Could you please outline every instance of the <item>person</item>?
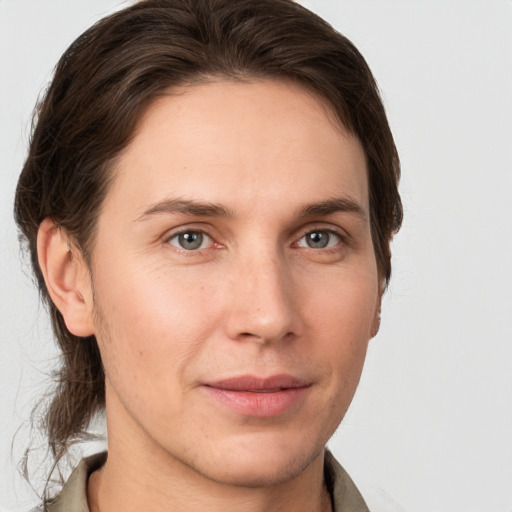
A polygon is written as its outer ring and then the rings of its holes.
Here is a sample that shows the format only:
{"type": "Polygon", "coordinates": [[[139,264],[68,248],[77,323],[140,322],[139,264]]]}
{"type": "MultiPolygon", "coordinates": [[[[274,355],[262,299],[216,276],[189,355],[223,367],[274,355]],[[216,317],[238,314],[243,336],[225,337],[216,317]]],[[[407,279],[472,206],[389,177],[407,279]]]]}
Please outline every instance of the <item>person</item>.
{"type": "Polygon", "coordinates": [[[82,460],[56,496],[45,495],[40,509],[51,511],[175,510],[186,511],[367,511],[366,503],[348,475],[325,447],[342,420],[358,385],[368,343],[379,329],[381,299],[391,274],[390,241],[401,225],[402,211],[398,189],[399,159],[375,81],[359,50],[324,21],[292,0],[141,0],[97,22],[71,45],[59,61],[51,84],[36,111],[37,118],[15,197],[15,218],[27,246],[41,295],[48,308],[63,360],[54,394],[46,414],[48,442],[56,468],[76,439],[83,438],[95,418],[105,413],[109,451],[82,460]]]}

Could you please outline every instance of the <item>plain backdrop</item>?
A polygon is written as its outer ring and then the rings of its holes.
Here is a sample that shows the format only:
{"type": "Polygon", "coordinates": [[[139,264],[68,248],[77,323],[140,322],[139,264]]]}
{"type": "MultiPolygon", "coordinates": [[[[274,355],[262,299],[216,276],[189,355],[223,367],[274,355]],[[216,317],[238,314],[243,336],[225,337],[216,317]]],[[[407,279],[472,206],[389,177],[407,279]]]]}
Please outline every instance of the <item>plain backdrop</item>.
{"type": "MultiPolygon", "coordinates": [[[[404,227],[393,245],[394,272],[390,289],[384,299],[381,333],[372,341],[362,379],[352,407],[330,445],[378,512],[512,512],[512,21],[511,0],[304,0],[304,4],[327,19],[356,44],[368,61],[380,85],[402,161],[403,173],[401,188],[405,209],[404,227]]],[[[0,0],[0,499],[0,511],[28,510],[37,498],[16,471],[16,464],[28,442],[26,425],[32,406],[48,384],[47,375],[56,355],[44,310],[39,306],[26,261],[21,260],[12,213],[13,194],[29,138],[31,110],[61,52],[90,24],[120,4],[117,0],[0,0]]]]}

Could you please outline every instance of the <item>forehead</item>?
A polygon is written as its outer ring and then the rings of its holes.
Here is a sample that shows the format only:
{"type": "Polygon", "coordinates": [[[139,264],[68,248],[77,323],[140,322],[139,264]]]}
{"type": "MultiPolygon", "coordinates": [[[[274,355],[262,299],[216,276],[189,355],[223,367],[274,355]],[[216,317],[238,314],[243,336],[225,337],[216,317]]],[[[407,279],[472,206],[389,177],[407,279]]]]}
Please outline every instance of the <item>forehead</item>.
{"type": "Polygon", "coordinates": [[[134,209],[133,215],[141,214],[144,207],[170,194],[191,199],[211,200],[234,208],[252,205],[276,207],[276,202],[304,201],[327,199],[332,196],[349,195],[366,211],[368,207],[366,164],[364,152],[358,140],[341,126],[332,110],[324,101],[297,85],[273,81],[238,82],[232,81],[214,81],[175,89],[152,103],[141,118],[133,138],[118,160],[112,189],[107,196],[107,209],[109,200],[122,199],[124,206],[134,209]]]}

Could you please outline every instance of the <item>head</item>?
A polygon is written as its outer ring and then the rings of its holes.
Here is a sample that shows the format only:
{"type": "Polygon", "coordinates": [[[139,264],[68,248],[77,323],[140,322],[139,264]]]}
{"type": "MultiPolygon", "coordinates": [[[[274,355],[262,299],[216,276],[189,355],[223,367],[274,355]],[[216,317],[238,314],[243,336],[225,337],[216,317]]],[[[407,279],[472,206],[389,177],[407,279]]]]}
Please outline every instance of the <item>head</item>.
{"type": "MultiPolygon", "coordinates": [[[[71,442],[85,432],[93,416],[105,408],[105,375],[121,365],[105,348],[128,333],[119,333],[112,302],[120,299],[109,292],[115,285],[107,277],[108,242],[115,217],[125,204],[129,213],[157,217],[164,198],[152,203],[152,191],[164,186],[166,196],[186,202],[178,206],[202,226],[205,211],[220,221],[213,222],[215,233],[201,234],[201,243],[230,247],[229,234],[237,232],[226,216],[258,228],[263,241],[273,224],[258,212],[258,224],[243,208],[244,201],[253,211],[267,194],[258,194],[278,170],[280,178],[274,183],[276,201],[264,205],[276,218],[275,240],[286,231],[288,247],[302,248],[297,219],[285,219],[285,212],[271,209],[290,196],[316,203],[317,211],[308,221],[322,219],[318,231],[336,244],[337,234],[324,230],[329,200],[340,195],[327,193],[336,157],[350,156],[345,165],[353,191],[361,192],[356,203],[367,223],[372,258],[364,260],[376,301],[360,300],[364,319],[376,314],[391,273],[390,240],[401,224],[402,211],[398,193],[399,161],[381,100],[369,67],[354,46],[325,22],[291,0],[145,0],[105,18],[79,37],[59,60],[52,83],[37,108],[35,128],[16,193],[15,216],[28,247],[42,297],[48,305],[56,338],[63,354],[57,388],[46,416],[50,447],[58,460],[71,442]],[[203,205],[184,205],[192,198],[193,168],[184,157],[194,158],[192,149],[181,153],[191,121],[181,110],[192,116],[204,116],[205,130],[191,127],[200,154],[203,142],[211,149],[226,142],[226,151],[245,148],[256,161],[260,156],[247,140],[234,139],[227,126],[250,131],[251,123],[244,125],[242,111],[271,132],[264,122],[276,111],[292,121],[273,134],[286,134],[295,124],[322,121],[317,130],[297,135],[294,143],[304,148],[304,160],[296,159],[294,166],[326,151],[328,164],[321,168],[303,166],[285,180],[286,167],[274,151],[275,170],[255,166],[243,174],[224,172],[222,165],[211,165],[211,184],[206,188],[204,174],[195,179],[211,195],[200,196],[203,205]],[[49,288],[41,242],[50,230],[57,231],[65,244],[70,265],[77,265],[76,280],[89,286],[82,298],[92,304],[89,317],[80,324],[68,319],[49,288]],[[152,181],[136,171],[136,162],[151,149],[157,154],[169,147],[172,180],[157,174],[152,181]],[[152,146],[162,125],[170,136],[158,146],[152,146]],[[214,124],[219,119],[219,137],[215,144],[207,128],[214,124]],[[314,201],[303,191],[316,191],[322,201],[314,201]],[[314,133],[323,133],[322,141],[317,137],[308,148],[314,133]],[[240,189],[239,202],[228,200],[240,189]],[[238,190],[229,188],[239,180],[238,190]]],[[[214,326],[238,307],[218,285],[218,271],[250,303],[259,285],[242,264],[261,266],[270,283],[279,274],[297,297],[304,291],[294,289],[293,275],[282,259],[251,259],[249,250],[235,263],[202,275],[207,290],[219,305],[212,317],[214,326]],[[209,278],[217,285],[208,287],[209,278]]],[[[297,319],[294,311],[305,307],[281,297],[286,309],[268,340],[300,339],[308,320],[297,319]]],[[[345,412],[359,378],[365,348],[354,352],[355,369],[340,407],[318,441],[325,442],[345,412]]],[[[218,379],[232,377],[238,359],[228,351],[209,361],[221,368],[225,359],[231,372],[219,371],[218,379]]],[[[247,353],[253,370],[280,363],[262,351],[247,353]]],[[[174,284],[187,296],[186,274],[201,265],[187,265],[174,275],[174,284]]],[[[346,297],[333,295],[329,305],[307,304],[336,317],[336,306],[342,307],[346,297]]],[[[232,340],[259,330],[240,326],[231,314],[225,325],[232,325],[232,340]]],[[[187,366],[201,368],[209,355],[198,350],[187,366]]],[[[309,357],[307,350],[282,359],[292,366],[309,357]]],[[[143,290],[133,301],[133,316],[144,312],[143,290]]],[[[188,242],[177,231],[166,238],[171,247],[188,242]]],[[[165,168],[161,160],[141,161],[145,169],[165,168]]],[[[342,276],[330,271],[319,280],[331,283],[342,276]]],[[[200,310],[191,321],[210,325],[200,310]]],[[[372,327],[355,338],[369,338],[376,329],[372,327]]],[[[293,160],[293,142],[282,151],[293,160]]],[[[226,170],[235,167],[229,157],[224,163],[226,170]]],[[[163,330],[146,329],[159,337],[163,330]]],[[[192,308],[197,300],[182,300],[192,308]]],[[[133,332],[144,333],[143,322],[133,332]]],[[[304,379],[320,379],[314,372],[304,379]]],[[[197,230],[184,233],[197,238],[197,230]]],[[[158,305],[169,297],[160,295],[158,305]]],[[[264,148],[268,141],[256,139],[264,148]]],[[[360,318],[347,311],[348,318],[360,318]]],[[[297,465],[307,462],[297,457],[297,465]]]]}

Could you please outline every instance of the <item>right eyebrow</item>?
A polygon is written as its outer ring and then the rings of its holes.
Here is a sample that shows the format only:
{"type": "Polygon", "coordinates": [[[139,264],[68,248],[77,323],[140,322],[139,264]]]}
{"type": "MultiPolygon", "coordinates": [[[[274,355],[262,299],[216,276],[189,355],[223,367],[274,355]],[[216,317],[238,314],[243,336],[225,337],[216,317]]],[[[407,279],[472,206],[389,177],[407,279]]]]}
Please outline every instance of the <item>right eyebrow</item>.
{"type": "Polygon", "coordinates": [[[155,215],[164,214],[185,214],[203,217],[232,217],[233,213],[220,204],[173,198],[168,198],[150,205],[135,221],[143,221],[155,215]]]}

